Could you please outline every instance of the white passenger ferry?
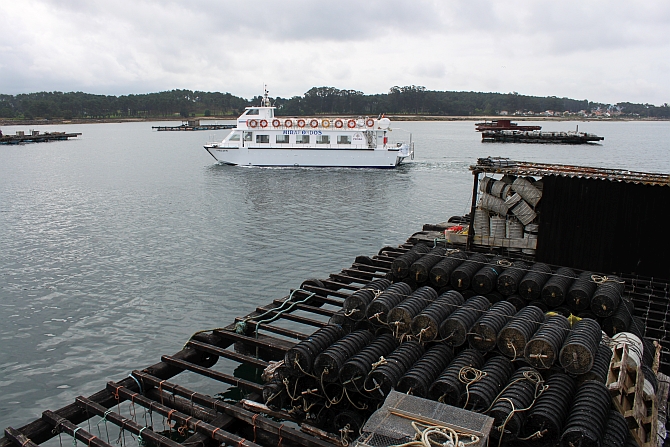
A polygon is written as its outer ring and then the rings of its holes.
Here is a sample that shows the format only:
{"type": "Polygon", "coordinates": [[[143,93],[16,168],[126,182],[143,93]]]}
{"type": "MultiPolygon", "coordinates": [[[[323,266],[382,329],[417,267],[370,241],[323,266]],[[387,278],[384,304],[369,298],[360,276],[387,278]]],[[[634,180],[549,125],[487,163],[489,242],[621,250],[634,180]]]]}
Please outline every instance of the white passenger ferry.
{"type": "Polygon", "coordinates": [[[393,168],[402,162],[407,157],[413,158],[414,149],[410,133],[408,142],[396,141],[390,139],[391,130],[389,118],[310,118],[276,117],[266,92],[260,107],[247,107],[245,111],[237,120],[237,126],[220,142],[211,143],[204,146],[210,155],[222,164],[248,166],[341,167],[393,168]]]}

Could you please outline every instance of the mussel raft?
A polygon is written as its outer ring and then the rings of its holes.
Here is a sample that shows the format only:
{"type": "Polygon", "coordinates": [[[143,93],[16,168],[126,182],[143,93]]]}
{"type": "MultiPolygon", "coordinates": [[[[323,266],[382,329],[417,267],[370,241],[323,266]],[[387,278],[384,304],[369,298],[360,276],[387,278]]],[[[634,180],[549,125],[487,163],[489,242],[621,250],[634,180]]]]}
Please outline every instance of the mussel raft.
{"type": "MultiPolygon", "coordinates": [[[[107,447],[110,440],[130,434],[153,444],[174,447],[178,445],[291,445],[312,446],[345,445],[368,435],[363,425],[392,389],[484,414],[494,419],[490,437],[501,445],[525,441],[532,445],[597,445],[598,439],[610,439],[610,445],[656,445],[659,405],[667,400],[667,350],[659,360],[662,327],[654,327],[654,313],[669,285],[637,278],[594,276],[591,300],[613,280],[623,291],[619,306],[607,313],[575,310],[572,304],[549,299],[526,300],[518,296],[504,273],[509,269],[525,270],[518,283],[545,270],[507,258],[455,249],[429,231],[421,231],[399,247],[384,247],[376,256],[358,256],[352,266],[323,279],[309,279],[287,297],[271,302],[223,329],[196,333],[181,351],[118,382],[109,382],[106,389],[54,412],[44,411],[42,418],[18,429],[7,428],[0,447],[38,445],[57,435],[68,434],[89,445],[107,447]],[[451,273],[470,283],[471,288],[436,287],[428,274],[423,284],[395,272],[408,272],[425,256],[436,256],[432,246],[442,246],[443,253],[437,263],[456,258],[451,273]],[[184,370],[234,386],[245,396],[234,403],[212,398],[168,381],[184,370]],[[214,366],[220,356],[263,371],[264,384],[218,371],[214,366]],[[501,266],[495,291],[483,296],[473,290],[473,278],[495,259],[501,266]],[[610,321],[624,306],[628,313],[615,324],[610,321]],[[627,439],[622,439],[620,418],[628,423],[627,439]],[[586,422],[580,412],[585,408],[593,415],[586,422]],[[399,268],[408,258],[415,259],[407,269],[399,268]],[[628,382],[625,387],[617,387],[623,374],[628,382]]],[[[540,288],[555,286],[557,271],[566,282],[578,282],[578,272],[569,275],[553,266],[540,288]]]]}
{"type": "MultiPolygon", "coordinates": [[[[565,234],[556,226],[534,238],[527,227],[558,220],[552,210],[569,197],[555,194],[571,186],[560,179],[574,175],[574,167],[520,163],[497,159],[480,159],[476,167],[471,214],[428,225],[397,247],[384,247],[374,256],[357,256],[352,265],[323,279],[308,279],[285,297],[260,307],[224,328],[196,332],[182,350],[103,388],[17,429],[8,426],[0,447],[35,447],[66,435],[91,447],[108,447],[112,444],[215,447],[223,444],[244,447],[270,446],[345,447],[351,444],[374,447],[401,445],[487,445],[558,445],[569,447],[638,445],[648,447],[664,444],[670,365],[668,346],[670,281],[615,272],[631,271],[618,259],[565,249],[574,257],[567,267],[551,259],[553,244],[565,244],[565,234]],[[175,377],[186,370],[212,381],[206,389],[220,390],[221,383],[231,385],[224,400],[181,386],[175,377]],[[546,175],[543,196],[518,179],[520,175],[546,175]],[[479,174],[508,176],[517,187],[495,178],[478,187],[479,174]],[[590,262],[588,270],[575,268],[579,260],[590,262]],[[474,229],[469,234],[453,232],[454,227],[474,229]],[[508,224],[503,237],[498,221],[508,224]],[[238,364],[231,375],[229,360],[238,364]],[[389,427],[379,421],[395,421],[389,427]]],[[[601,174],[632,187],[655,185],[652,194],[666,198],[670,177],[658,178],[642,173],[589,170],[589,181],[598,182],[601,174]]],[[[669,268],[655,263],[658,247],[642,252],[646,271],[669,268]]],[[[585,245],[598,243],[579,233],[572,244],[585,245]]],[[[614,181],[597,187],[618,188],[614,181]]]]}

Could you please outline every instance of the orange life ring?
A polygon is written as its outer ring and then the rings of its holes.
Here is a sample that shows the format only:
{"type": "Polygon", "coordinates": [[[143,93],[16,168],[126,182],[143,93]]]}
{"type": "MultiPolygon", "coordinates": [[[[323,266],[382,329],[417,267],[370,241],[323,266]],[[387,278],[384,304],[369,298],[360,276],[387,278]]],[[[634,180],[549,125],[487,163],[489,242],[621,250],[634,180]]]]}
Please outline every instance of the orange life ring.
{"type": "Polygon", "coordinates": [[[252,119],[248,121],[248,125],[253,128],[257,127],[258,123],[259,122],[255,119],[252,119]]]}
{"type": "Polygon", "coordinates": [[[300,128],[304,128],[306,124],[306,121],[303,119],[299,119],[297,122],[297,126],[300,128]]]}
{"type": "Polygon", "coordinates": [[[365,123],[367,127],[373,127],[374,125],[374,119],[370,118],[368,118],[365,123]]]}
{"type": "Polygon", "coordinates": [[[343,127],[343,121],[341,119],[337,119],[335,122],[335,127],[339,129],[343,127]]]}
{"type": "Polygon", "coordinates": [[[287,127],[292,127],[293,123],[292,120],[288,119],[286,119],[284,123],[284,126],[287,127]]]}
{"type": "Polygon", "coordinates": [[[330,126],[330,121],[327,119],[323,119],[321,123],[322,125],[322,127],[327,128],[330,126]]]}
{"type": "Polygon", "coordinates": [[[267,127],[268,125],[268,121],[264,119],[260,120],[260,127],[263,128],[267,127]]]}
{"type": "Polygon", "coordinates": [[[348,128],[352,129],[356,127],[356,121],[352,119],[350,119],[349,121],[348,119],[347,126],[348,128]]]}
{"type": "Polygon", "coordinates": [[[281,121],[278,119],[273,119],[272,124],[273,127],[279,127],[281,125],[281,121]]]}
{"type": "Polygon", "coordinates": [[[313,129],[314,128],[318,127],[318,121],[317,119],[314,119],[310,120],[310,125],[313,129]]]}

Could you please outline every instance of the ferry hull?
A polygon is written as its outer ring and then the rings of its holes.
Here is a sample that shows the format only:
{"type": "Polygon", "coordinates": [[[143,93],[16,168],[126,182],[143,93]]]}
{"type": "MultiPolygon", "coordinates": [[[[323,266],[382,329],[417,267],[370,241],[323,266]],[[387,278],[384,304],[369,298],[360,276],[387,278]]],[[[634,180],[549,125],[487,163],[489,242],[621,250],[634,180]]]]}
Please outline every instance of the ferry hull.
{"type": "Polygon", "coordinates": [[[269,167],[353,167],[376,168],[395,168],[405,157],[400,155],[400,151],[395,150],[327,149],[290,149],[284,148],[280,149],[242,148],[223,148],[208,144],[205,148],[211,156],[221,163],[231,165],[269,167]]]}

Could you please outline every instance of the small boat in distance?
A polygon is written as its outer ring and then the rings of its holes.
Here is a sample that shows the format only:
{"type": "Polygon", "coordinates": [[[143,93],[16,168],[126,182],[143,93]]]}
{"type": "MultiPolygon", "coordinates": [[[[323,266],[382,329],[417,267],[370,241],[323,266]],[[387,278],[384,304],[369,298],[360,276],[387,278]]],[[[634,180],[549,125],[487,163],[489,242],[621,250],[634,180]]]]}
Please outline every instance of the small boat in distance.
{"type": "Polygon", "coordinates": [[[342,167],[393,168],[409,157],[413,159],[414,148],[410,133],[408,141],[392,141],[390,137],[392,132],[390,120],[382,116],[378,118],[360,117],[356,119],[332,117],[314,118],[276,117],[266,90],[260,107],[246,107],[244,112],[237,120],[237,125],[222,141],[203,145],[208,153],[220,163],[231,165],[268,167],[342,167]]]}
{"type": "Polygon", "coordinates": [[[535,125],[524,125],[520,126],[516,123],[512,122],[508,119],[499,119],[497,120],[487,121],[474,124],[476,127],[475,131],[500,130],[509,130],[526,131],[530,131],[541,130],[541,126],[535,125]]]}

